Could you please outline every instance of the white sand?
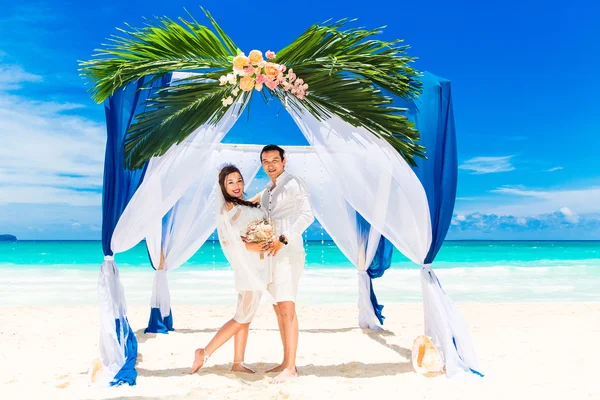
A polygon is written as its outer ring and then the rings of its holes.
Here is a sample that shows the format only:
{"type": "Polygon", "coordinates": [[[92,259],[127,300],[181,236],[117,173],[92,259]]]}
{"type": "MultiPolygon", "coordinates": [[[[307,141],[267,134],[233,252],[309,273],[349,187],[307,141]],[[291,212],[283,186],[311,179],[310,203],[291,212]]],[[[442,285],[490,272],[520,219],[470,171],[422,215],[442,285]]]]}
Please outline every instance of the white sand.
{"type": "MultiPolygon", "coordinates": [[[[485,378],[477,382],[461,382],[440,377],[426,378],[416,375],[410,363],[410,349],[414,338],[422,333],[422,313],[420,304],[386,304],[386,332],[364,332],[356,327],[356,308],[347,306],[301,307],[298,312],[301,326],[298,365],[301,377],[284,385],[269,385],[270,377],[260,372],[254,375],[228,373],[233,350],[230,343],[220,349],[197,375],[186,375],[195,348],[206,344],[217,328],[232,315],[232,307],[175,306],[173,310],[177,331],[166,335],[143,335],[143,329],[148,317],[148,307],[130,306],[130,320],[139,340],[138,379],[136,386],[101,389],[90,389],[87,384],[87,367],[97,357],[98,315],[96,307],[1,307],[0,315],[0,398],[86,399],[111,398],[140,399],[200,398],[229,399],[474,399],[583,399],[600,398],[600,384],[597,361],[600,356],[600,304],[567,303],[559,304],[461,304],[460,308],[469,323],[485,378]]],[[[265,307],[258,316],[251,331],[246,360],[259,371],[264,371],[281,358],[281,346],[273,312],[265,307]]]]}

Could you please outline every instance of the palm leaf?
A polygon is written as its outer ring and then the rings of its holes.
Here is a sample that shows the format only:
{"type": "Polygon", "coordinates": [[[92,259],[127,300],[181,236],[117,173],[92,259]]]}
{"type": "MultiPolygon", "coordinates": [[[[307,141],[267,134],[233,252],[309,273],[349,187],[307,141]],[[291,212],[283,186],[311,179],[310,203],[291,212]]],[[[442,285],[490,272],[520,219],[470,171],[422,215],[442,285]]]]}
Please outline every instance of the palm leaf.
{"type": "MultiPolygon", "coordinates": [[[[125,167],[132,169],[141,168],[151,157],[163,155],[172,145],[180,143],[203,124],[216,122],[227,112],[220,101],[231,94],[232,87],[219,86],[218,77],[231,71],[231,58],[240,51],[206,10],[206,15],[219,35],[199,23],[190,15],[191,22],[180,17],[178,22],[165,17],[157,18],[142,28],[119,29],[122,35],[109,38],[110,44],[97,51],[93,60],[80,63],[82,75],[94,83],[91,91],[93,100],[102,102],[120,88],[147,76],[152,76],[156,79],[169,72],[182,71],[194,71],[202,74],[170,87],[162,88],[146,102],[145,112],[138,115],[128,130],[125,142],[125,167]]],[[[250,95],[245,93],[243,101],[250,95]]]]}
{"type": "Polygon", "coordinates": [[[125,166],[130,169],[136,169],[142,167],[144,163],[154,156],[161,156],[174,144],[178,144],[187,138],[194,130],[205,124],[214,124],[225,114],[226,110],[222,105],[222,99],[228,97],[234,88],[230,86],[220,86],[218,81],[203,76],[187,79],[184,83],[161,89],[146,102],[146,111],[136,116],[136,120],[129,129],[125,142],[125,166]]]}
{"type": "Polygon", "coordinates": [[[155,23],[149,23],[143,28],[118,29],[123,35],[113,35],[103,49],[97,49],[94,56],[101,57],[80,63],[81,75],[94,83],[91,93],[94,100],[100,103],[113,94],[115,90],[149,75],[160,76],[173,71],[211,71],[230,68],[230,58],[232,54],[229,48],[232,42],[228,37],[226,45],[208,28],[195,21],[190,21],[180,18],[181,24],[165,17],[157,17],[155,23]]]}
{"type": "MultiPolygon", "coordinates": [[[[276,62],[291,66],[296,74],[309,84],[309,93],[303,103],[318,119],[324,120],[334,115],[355,126],[362,126],[377,136],[389,142],[410,165],[415,165],[414,156],[424,157],[424,148],[417,144],[420,135],[412,123],[403,115],[405,109],[392,106],[394,98],[382,94],[384,90],[395,96],[405,99],[415,99],[420,92],[419,73],[408,65],[416,59],[406,56],[407,46],[402,46],[399,40],[389,42],[370,39],[374,35],[380,33],[381,29],[367,30],[354,28],[341,30],[348,20],[342,20],[328,25],[314,25],[291,44],[278,53],[276,62]]],[[[290,93],[280,92],[276,95],[282,100],[290,93]]]]}

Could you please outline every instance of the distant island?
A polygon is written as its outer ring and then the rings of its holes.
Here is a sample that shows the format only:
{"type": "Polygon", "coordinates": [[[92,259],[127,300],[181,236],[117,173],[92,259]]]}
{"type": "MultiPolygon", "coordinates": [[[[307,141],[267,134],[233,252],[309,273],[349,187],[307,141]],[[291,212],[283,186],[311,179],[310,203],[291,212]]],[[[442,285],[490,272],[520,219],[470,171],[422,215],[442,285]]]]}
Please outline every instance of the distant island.
{"type": "Polygon", "coordinates": [[[0,242],[3,241],[8,241],[10,242],[17,241],[17,237],[13,235],[5,234],[0,234],[0,242]]]}

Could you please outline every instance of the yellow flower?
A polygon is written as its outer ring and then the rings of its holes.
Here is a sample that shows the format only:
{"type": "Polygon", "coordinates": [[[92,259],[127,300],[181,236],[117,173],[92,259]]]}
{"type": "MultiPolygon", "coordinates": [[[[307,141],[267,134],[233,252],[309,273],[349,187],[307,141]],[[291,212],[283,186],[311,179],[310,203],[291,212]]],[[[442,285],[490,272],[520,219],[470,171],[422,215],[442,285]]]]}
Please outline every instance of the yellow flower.
{"type": "Polygon", "coordinates": [[[233,67],[234,71],[238,72],[239,71],[243,71],[243,68],[248,65],[248,58],[242,53],[233,58],[233,67]]]}
{"type": "Polygon", "coordinates": [[[256,83],[255,88],[257,91],[261,91],[263,87],[263,84],[261,83],[256,83]]]}
{"type": "Polygon", "coordinates": [[[260,62],[263,58],[262,57],[262,52],[261,52],[257,50],[252,50],[249,55],[248,57],[250,62],[255,65],[260,62]]]}
{"type": "Polygon", "coordinates": [[[254,80],[255,79],[250,76],[245,76],[240,79],[239,85],[242,90],[246,92],[250,91],[254,88],[254,84],[255,84],[254,80]]]}
{"type": "Polygon", "coordinates": [[[277,77],[280,71],[275,64],[271,63],[267,63],[264,69],[267,76],[272,78],[277,77]]]}

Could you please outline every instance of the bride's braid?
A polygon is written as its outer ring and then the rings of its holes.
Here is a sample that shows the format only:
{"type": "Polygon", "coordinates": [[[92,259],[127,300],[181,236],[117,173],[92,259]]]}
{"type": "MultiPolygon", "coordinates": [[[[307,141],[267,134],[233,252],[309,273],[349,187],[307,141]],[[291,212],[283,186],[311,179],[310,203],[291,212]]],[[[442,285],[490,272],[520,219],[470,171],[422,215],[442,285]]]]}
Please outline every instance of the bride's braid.
{"type": "Polygon", "coordinates": [[[256,204],[241,198],[233,197],[228,194],[225,188],[225,181],[228,175],[238,172],[242,178],[242,182],[244,182],[243,176],[237,167],[233,165],[225,165],[219,173],[218,180],[223,196],[226,202],[230,202],[239,205],[256,208],[261,206],[258,204],[256,204]]]}

